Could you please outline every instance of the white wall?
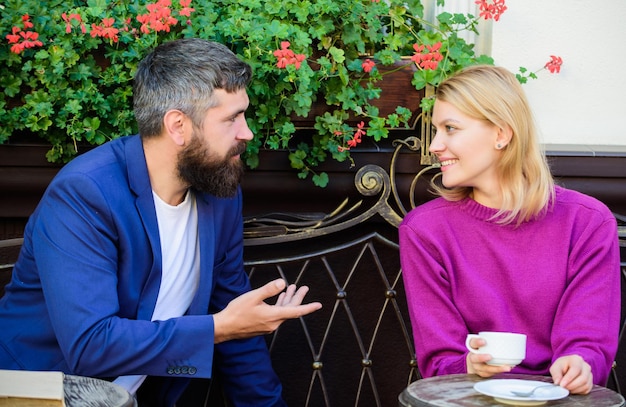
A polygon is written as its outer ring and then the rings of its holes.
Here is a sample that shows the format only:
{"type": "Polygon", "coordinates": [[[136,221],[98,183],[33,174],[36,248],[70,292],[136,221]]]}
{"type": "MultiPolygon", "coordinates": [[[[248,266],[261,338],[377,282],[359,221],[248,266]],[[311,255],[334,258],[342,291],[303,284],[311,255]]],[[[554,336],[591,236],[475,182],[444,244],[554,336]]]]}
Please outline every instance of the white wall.
{"type": "Polygon", "coordinates": [[[540,68],[550,59],[550,54],[563,57],[563,65],[560,74],[551,74],[546,70],[540,71],[538,79],[524,85],[542,134],[542,142],[550,144],[603,145],[626,146],[626,0],[506,0],[507,9],[498,22],[493,22],[491,54],[497,65],[503,66],[516,73],[520,65],[535,71],[540,68]]]}

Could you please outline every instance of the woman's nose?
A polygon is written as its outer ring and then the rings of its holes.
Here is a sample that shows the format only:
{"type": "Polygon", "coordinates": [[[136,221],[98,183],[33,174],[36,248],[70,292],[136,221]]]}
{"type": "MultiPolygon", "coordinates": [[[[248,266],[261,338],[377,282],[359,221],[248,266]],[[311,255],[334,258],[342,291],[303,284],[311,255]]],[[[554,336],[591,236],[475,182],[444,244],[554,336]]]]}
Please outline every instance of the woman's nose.
{"type": "Polygon", "coordinates": [[[445,145],[442,143],[441,138],[435,133],[433,137],[429,146],[429,152],[435,154],[435,153],[443,151],[445,149],[445,145]]]}

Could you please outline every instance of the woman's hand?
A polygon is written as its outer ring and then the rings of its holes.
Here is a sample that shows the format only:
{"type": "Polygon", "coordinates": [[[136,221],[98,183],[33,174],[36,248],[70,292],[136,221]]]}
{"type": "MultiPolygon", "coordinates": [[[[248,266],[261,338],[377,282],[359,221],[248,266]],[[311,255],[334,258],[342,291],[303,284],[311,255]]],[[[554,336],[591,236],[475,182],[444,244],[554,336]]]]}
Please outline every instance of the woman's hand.
{"type": "Polygon", "coordinates": [[[568,390],[573,394],[588,394],[591,390],[593,386],[593,376],[590,365],[586,362],[578,355],[569,355],[558,358],[550,368],[550,373],[553,379],[553,382],[568,390]]]}
{"type": "MultiPolygon", "coordinates": [[[[513,366],[505,365],[493,366],[485,363],[493,358],[488,354],[477,354],[468,352],[466,359],[466,365],[467,373],[479,375],[481,377],[487,378],[503,372],[510,372],[513,366]]],[[[486,343],[484,339],[480,338],[473,338],[470,342],[470,346],[476,349],[485,345],[486,343]]]]}

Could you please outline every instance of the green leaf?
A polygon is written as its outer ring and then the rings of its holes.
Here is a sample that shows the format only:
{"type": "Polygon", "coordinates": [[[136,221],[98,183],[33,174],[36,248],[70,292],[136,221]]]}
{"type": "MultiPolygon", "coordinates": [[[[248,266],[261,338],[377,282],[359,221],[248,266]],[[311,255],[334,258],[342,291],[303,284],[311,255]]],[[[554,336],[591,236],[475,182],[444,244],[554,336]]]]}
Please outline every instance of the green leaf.
{"type": "Polygon", "coordinates": [[[26,127],[35,132],[41,130],[46,131],[53,124],[51,120],[45,116],[41,116],[33,115],[26,118],[26,127]]]}
{"type": "Polygon", "coordinates": [[[266,24],[263,29],[267,35],[281,39],[287,39],[289,33],[288,29],[286,25],[282,24],[277,20],[273,20],[270,24],[266,24]]]}
{"type": "Polygon", "coordinates": [[[15,97],[20,91],[20,87],[22,83],[22,80],[11,73],[7,73],[9,74],[0,76],[0,86],[4,88],[4,95],[11,97],[15,97]]]}
{"type": "Polygon", "coordinates": [[[335,63],[342,64],[345,60],[345,52],[343,49],[337,48],[333,46],[329,49],[329,53],[330,53],[335,63]]]}
{"type": "Polygon", "coordinates": [[[324,172],[317,174],[313,175],[312,180],[315,185],[319,187],[324,188],[328,185],[329,179],[329,175],[325,172],[324,172]]]}
{"type": "Polygon", "coordinates": [[[253,169],[258,168],[259,164],[259,158],[258,154],[254,154],[256,155],[246,155],[245,160],[246,165],[250,168],[253,169]]]}
{"type": "Polygon", "coordinates": [[[302,150],[297,150],[294,152],[289,154],[288,157],[292,168],[297,169],[301,169],[305,167],[306,152],[302,150]]]}
{"type": "Polygon", "coordinates": [[[87,1],[88,7],[86,8],[86,12],[90,15],[94,17],[98,17],[105,12],[105,11],[107,7],[107,0],[89,0],[87,1]]]}

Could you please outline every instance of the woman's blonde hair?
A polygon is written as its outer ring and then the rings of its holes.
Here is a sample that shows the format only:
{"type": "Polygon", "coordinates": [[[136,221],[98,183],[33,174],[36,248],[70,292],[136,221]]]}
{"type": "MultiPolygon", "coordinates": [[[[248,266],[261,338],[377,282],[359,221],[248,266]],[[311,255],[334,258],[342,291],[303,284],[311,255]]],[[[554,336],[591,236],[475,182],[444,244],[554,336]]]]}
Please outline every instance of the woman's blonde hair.
{"type": "MultiPolygon", "coordinates": [[[[554,182],[544,155],[539,145],[537,131],[532,112],[520,83],[514,75],[504,68],[486,65],[470,66],[442,82],[438,87],[435,95],[435,99],[449,103],[466,115],[479,120],[485,120],[504,130],[508,126],[512,131],[512,138],[502,151],[501,158],[497,164],[497,171],[502,197],[502,206],[494,218],[498,218],[498,223],[509,224],[514,222],[518,224],[542,214],[548,207],[554,196],[554,182]]],[[[433,184],[436,193],[449,200],[459,200],[469,196],[473,188],[465,187],[446,188],[433,184]]]]}

